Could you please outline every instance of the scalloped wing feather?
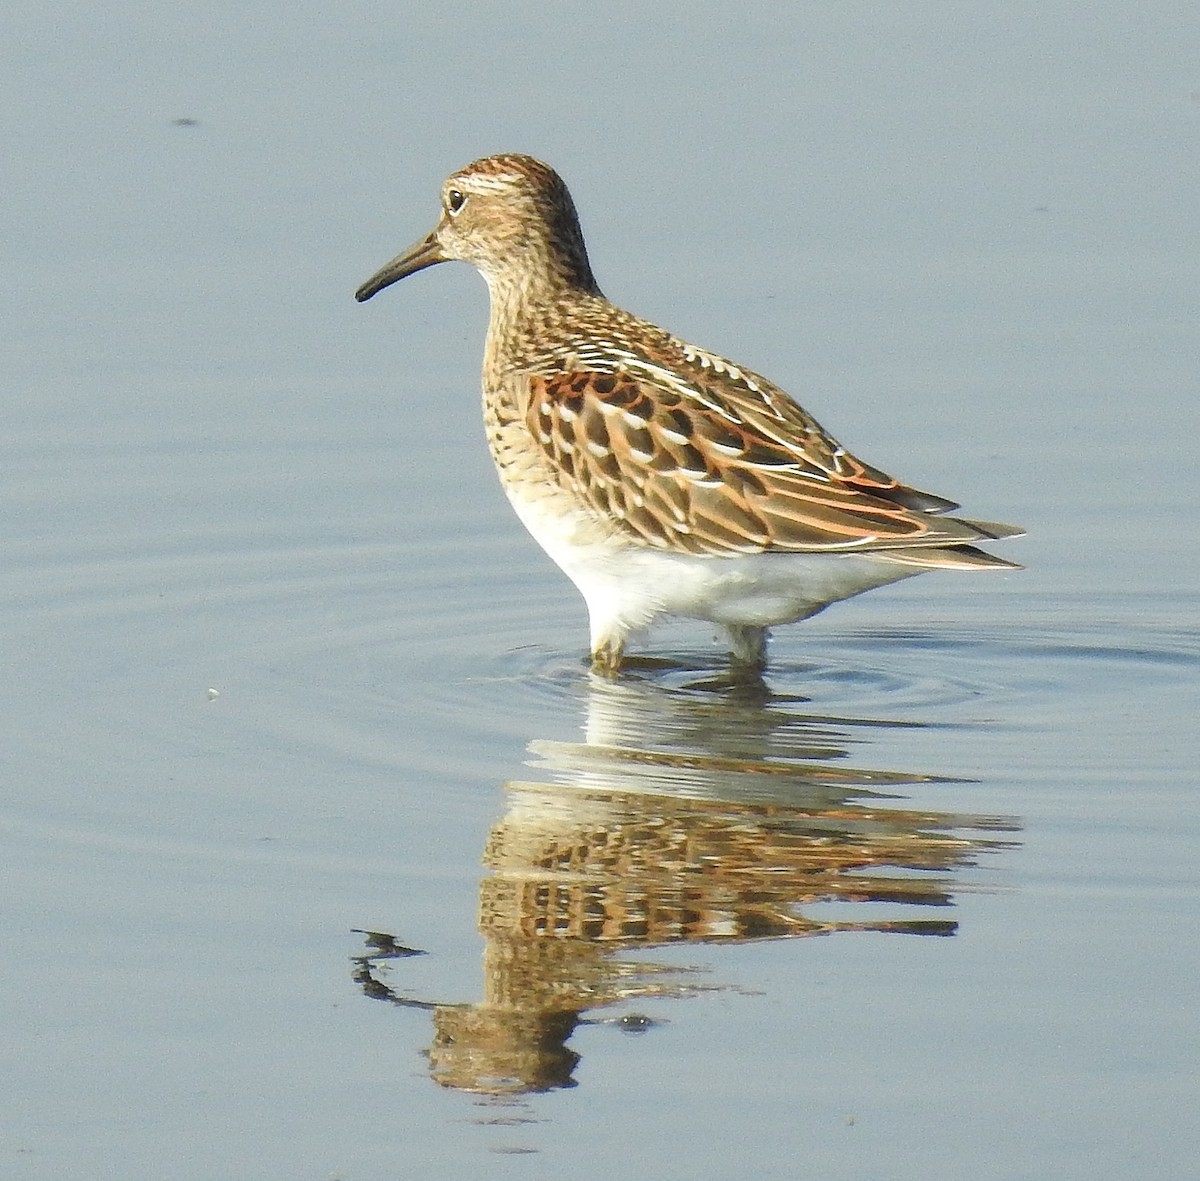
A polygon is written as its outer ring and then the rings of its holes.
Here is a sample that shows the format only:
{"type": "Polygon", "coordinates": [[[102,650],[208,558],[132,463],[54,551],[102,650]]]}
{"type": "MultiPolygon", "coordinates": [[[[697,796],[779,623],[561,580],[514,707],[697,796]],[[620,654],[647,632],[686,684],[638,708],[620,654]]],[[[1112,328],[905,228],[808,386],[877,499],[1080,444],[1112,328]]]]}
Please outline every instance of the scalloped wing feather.
{"type": "MultiPolygon", "coordinates": [[[[848,453],[794,402],[770,384],[705,354],[714,378],[685,386],[676,371],[667,385],[647,373],[577,371],[527,376],[526,423],[561,484],[595,512],[608,517],[633,540],[658,548],[713,556],[774,550],[786,552],[875,551],[932,547],[966,547],[982,539],[1019,533],[1015,528],[937,516],[957,506],[953,502],[912,489],[848,453]]],[[[984,564],[967,550],[949,565],[984,564]]]]}

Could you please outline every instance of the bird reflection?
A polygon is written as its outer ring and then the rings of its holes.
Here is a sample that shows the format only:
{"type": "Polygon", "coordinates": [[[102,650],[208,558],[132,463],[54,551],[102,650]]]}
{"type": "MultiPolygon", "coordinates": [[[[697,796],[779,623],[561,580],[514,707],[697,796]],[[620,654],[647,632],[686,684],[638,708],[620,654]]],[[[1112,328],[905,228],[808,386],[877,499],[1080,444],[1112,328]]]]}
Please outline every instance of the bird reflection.
{"type": "MultiPolygon", "coordinates": [[[[382,933],[370,933],[366,952],[354,959],[356,977],[368,996],[431,1011],[436,1033],[428,1055],[432,1077],[442,1085],[475,1093],[511,1095],[571,1086],[579,1056],[565,1044],[580,1022],[601,1020],[605,1008],[719,987],[693,968],[653,963],[631,952],[682,944],[719,944],[861,931],[951,937],[958,926],[952,918],[928,916],[928,909],[952,906],[953,873],[974,864],[981,853],[1010,845],[1014,820],[904,808],[901,789],[936,777],[850,766],[849,751],[885,722],[806,715],[802,703],[733,685],[667,689],[652,678],[596,679],[588,681],[585,743],[531,742],[545,780],[507,783],[505,813],[488,835],[478,921],[485,940],[482,1002],[446,1005],[414,997],[391,982],[399,959],[417,953],[382,933]],[[889,903],[885,917],[868,916],[867,909],[828,903],[889,903]]],[[[618,1018],[625,1030],[639,1033],[652,1023],[634,1012],[618,1018]]]]}

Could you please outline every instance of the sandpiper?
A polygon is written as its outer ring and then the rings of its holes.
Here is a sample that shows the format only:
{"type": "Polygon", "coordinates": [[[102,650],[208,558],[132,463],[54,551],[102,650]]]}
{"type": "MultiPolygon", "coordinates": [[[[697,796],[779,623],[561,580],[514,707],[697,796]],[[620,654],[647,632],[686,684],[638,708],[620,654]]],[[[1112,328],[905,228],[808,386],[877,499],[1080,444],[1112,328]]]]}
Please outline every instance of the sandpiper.
{"type": "Polygon", "coordinates": [[[833,602],[933,569],[974,570],[1018,568],[977,548],[975,542],[1019,535],[1018,527],[946,516],[959,505],[908,486],[852,456],[782,390],[755,373],[685,342],[607,301],[593,276],[573,201],[558,173],[530,156],[506,153],[481,159],[448,177],[441,190],[441,218],[432,232],[378,271],[355,294],[360,303],[415,271],[452,259],[472,263],[488,283],[491,309],[483,362],[483,407],[488,443],[506,493],[523,524],[582,592],[589,612],[592,667],[610,675],[620,667],[628,640],[662,616],[710,620],[728,631],[734,664],[759,670],[765,665],[767,628],[811,616],[833,602]]]}

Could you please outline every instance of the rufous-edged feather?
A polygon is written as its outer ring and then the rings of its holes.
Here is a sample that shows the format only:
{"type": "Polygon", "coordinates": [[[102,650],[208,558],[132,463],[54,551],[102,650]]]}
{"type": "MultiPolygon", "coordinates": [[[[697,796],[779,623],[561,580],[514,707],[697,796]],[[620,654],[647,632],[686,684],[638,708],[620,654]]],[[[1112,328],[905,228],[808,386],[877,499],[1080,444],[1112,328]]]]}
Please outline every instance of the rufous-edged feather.
{"type": "Polygon", "coordinates": [[[442,189],[442,217],[434,230],[382,268],[356,294],[360,301],[414,272],[453,258],[474,264],[488,283],[492,303],[483,366],[484,417],[491,454],[513,506],[538,541],[575,582],[588,603],[594,664],[607,673],[619,668],[628,636],[666,614],[714,621],[728,630],[735,660],[761,668],[767,627],[808,617],[833,602],[932,568],[978,570],[1013,566],[978,549],[977,542],[1019,535],[1016,527],[955,517],[956,502],[913,488],[851,454],[781,389],[751,371],[687,343],[611,304],[595,283],[572,198],[554,170],[526,155],[497,155],[477,161],[446,179],[442,189]]]}

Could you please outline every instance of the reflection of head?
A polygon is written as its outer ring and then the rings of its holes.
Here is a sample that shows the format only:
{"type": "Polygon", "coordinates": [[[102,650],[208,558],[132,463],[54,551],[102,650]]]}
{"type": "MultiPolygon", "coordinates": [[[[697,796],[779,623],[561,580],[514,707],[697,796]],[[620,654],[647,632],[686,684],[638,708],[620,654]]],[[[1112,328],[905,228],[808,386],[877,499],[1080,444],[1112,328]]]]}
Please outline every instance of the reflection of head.
{"type": "Polygon", "coordinates": [[[580,1057],[564,1045],[577,1023],[577,1014],[568,1012],[502,1009],[479,1006],[439,1006],[434,1012],[436,1035],[429,1052],[432,1078],[443,1086],[474,1093],[501,1095],[542,1092],[576,1085],[571,1075],[580,1057]]]}

